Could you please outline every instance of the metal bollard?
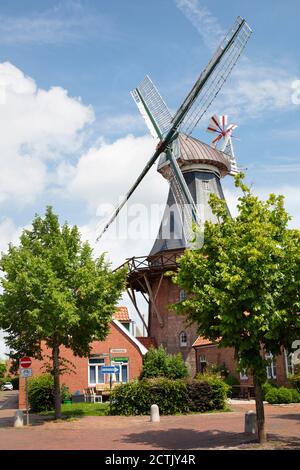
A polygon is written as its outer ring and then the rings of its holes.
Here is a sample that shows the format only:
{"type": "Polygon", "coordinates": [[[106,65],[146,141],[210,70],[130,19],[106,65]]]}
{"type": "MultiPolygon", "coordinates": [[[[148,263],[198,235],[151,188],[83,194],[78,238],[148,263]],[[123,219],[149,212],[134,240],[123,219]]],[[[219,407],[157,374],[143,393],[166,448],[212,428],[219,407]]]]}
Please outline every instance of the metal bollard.
{"type": "Polygon", "coordinates": [[[21,428],[19,427],[23,427],[24,423],[24,419],[23,412],[22,410],[17,410],[15,414],[14,423],[14,427],[21,428]]]}
{"type": "Polygon", "coordinates": [[[159,422],[160,420],[159,409],[158,405],[154,404],[152,404],[150,410],[150,421],[153,422],[159,422]]]}
{"type": "Polygon", "coordinates": [[[251,410],[245,413],[245,433],[252,434],[257,434],[257,424],[256,413],[253,411],[251,410]]]}

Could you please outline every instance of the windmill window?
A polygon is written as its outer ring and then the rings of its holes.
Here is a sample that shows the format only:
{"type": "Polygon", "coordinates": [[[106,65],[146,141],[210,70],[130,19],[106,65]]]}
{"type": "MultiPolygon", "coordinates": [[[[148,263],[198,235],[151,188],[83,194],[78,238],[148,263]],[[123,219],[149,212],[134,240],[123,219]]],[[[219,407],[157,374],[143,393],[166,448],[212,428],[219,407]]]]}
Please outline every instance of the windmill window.
{"type": "Polygon", "coordinates": [[[187,335],[185,331],[182,331],[179,336],[180,342],[180,347],[186,347],[187,345],[187,335]]]}
{"type": "Polygon", "coordinates": [[[210,189],[209,182],[208,180],[204,180],[202,181],[203,187],[203,188],[205,191],[209,191],[210,189]]]}
{"type": "Polygon", "coordinates": [[[181,289],[179,295],[179,300],[182,301],[186,300],[187,297],[186,292],[185,290],[181,289]]]}
{"type": "Polygon", "coordinates": [[[201,374],[204,374],[206,370],[207,366],[207,362],[206,357],[205,355],[200,355],[199,360],[199,370],[201,374]]]}
{"type": "Polygon", "coordinates": [[[174,213],[172,210],[170,213],[170,230],[171,234],[173,234],[175,230],[174,214],[174,213]]]}

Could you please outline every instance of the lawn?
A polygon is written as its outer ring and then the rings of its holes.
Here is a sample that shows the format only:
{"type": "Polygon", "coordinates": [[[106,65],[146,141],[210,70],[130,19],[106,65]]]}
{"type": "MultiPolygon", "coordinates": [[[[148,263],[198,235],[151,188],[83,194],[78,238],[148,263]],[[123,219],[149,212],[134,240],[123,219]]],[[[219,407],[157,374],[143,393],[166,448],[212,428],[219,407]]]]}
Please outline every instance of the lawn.
{"type": "MultiPolygon", "coordinates": [[[[63,417],[72,417],[93,416],[104,416],[109,414],[109,403],[75,403],[73,404],[62,404],[62,413],[63,417]]],[[[54,410],[49,411],[41,412],[39,414],[43,416],[54,416],[54,410]]]]}

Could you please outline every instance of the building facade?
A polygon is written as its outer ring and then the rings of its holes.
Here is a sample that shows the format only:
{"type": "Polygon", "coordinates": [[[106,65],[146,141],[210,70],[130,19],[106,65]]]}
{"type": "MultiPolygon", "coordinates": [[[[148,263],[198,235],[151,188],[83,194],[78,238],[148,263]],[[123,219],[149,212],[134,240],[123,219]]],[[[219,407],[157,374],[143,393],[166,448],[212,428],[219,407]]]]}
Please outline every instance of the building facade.
{"type": "MultiPolygon", "coordinates": [[[[110,383],[110,374],[102,374],[101,366],[106,365],[118,365],[120,373],[113,376],[114,383],[123,383],[138,377],[142,369],[143,357],[147,351],[146,347],[129,332],[131,323],[126,307],[121,307],[110,324],[110,330],[108,335],[104,341],[94,341],[91,345],[91,352],[89,357],[82,357],[74,356],[71,350],[64,347],[60,347],[60,357],[64,359],[68,370],[61,377],[61,383],[66,385],[69,389],[71,394],[83,394],[83,390],[91,387],[95,387],[97,384],[109,387],[110,383]]],[[[33,359],[31,367],[33,378],[45,373],[51,352],[44,344],[42,348],[43,361],[33,359]]],[[[23,409],[26,407],[25,388],[25,379],[20,378],[19,393],[19,408],[23,409]]]]}

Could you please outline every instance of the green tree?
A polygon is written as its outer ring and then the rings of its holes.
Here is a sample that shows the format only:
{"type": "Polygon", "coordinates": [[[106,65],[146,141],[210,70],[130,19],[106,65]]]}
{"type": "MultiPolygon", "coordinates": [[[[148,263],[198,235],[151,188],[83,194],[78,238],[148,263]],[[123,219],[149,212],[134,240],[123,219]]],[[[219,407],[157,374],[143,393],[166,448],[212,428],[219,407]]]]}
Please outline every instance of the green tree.
{"type": "Polygon", "coordinates": [[[7,370],[7,366],[6,362],[4,362],[0,361],[0,378],[4,378],[5,375],[7,370]]]}
{"type": "Polygon", "coordinates": [[[52,208],[48,206],[44,219],[36,214],[31,229],[24,230],[20,238],[20,246],[9,246],[8,252],[1,257],[0,266],[4,274],[2,279],[3,293],[0,298],[0,327],[5,330],[7,343],[14,352],[11,356],[16,359],[26,355],[42,359],[41,341],[51,350],[51,366],[54,379],[55,419],[61,417],[60,380],[61,369],[60,346],[64,346],[71,349],[75,355],[88,357],[92,340],[104,340],[109,331],[109,323],[116,309],[116,305],[125,286],[126,271],[122,270],[112,272],[103,255],[94,261],[91,248],[87,242],[82,244],[77,226],[69,227],[66,222],[61,228],[57,216],[53,213],[52,208]]]}
{"type": "Polygon", "coordinates": [[[188,371],[181,354],[171,355],[166,352],[165,348],[161,345],[159,348],[155,348],[151,347],[144,357],[143,363],[143,367],[141,377],[145,378],[158,377],[166,377],[170,379],[177,379],[186,377],[188,375],[188,371]]]}
{"type": "Polygon", "coordinates": [[[262,389],[262,385],[266,379],[266,363],[262,351],[269,351],[274,355],[280,353],[282,346],[290,349],[292,342],[300,337],[300,231],[288,229],[289,217],[284,208],[284,196],[270,195],[267,201],[260,201],[243,182],[243,175],[238,175],[235,180],[235,185],[243,191],[239,200],[237,217],[233,218],[229,215],[224,201],[211,194],[210,204],[219,221],[217,225],[206,220],[204,233],[205,237],[203,246],[198,249],[186,251],[180,260],[178,272],[172,277],[175,283],[190,293],[187,299],[172,307],[179,313],[187,315],[187,319],[198,324],[199,333],[212,341],[217,341],[220,347],[233,347],[241,368],[246,368],[253,374],[255,390],[259,440],[262,442],[266,439],[262,389]]]}

